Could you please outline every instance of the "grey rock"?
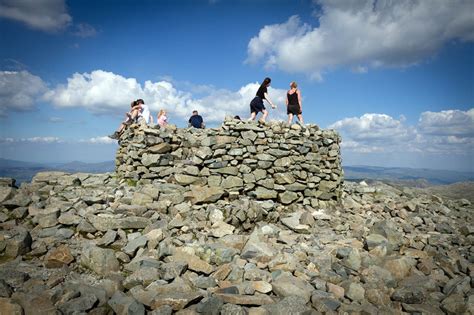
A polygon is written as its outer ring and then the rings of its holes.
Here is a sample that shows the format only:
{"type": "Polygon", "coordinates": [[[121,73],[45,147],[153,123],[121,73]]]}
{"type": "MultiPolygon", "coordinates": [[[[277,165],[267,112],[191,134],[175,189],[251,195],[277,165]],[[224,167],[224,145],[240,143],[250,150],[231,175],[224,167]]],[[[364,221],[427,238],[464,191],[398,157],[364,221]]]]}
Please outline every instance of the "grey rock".
{"type": "Polygon", "coordinates": [[[79,297],[72,299],[65,303],[59,306],[59,311],[60,309],[62,313],[66,315],[70,315],[79,313],[86,312],[93,308],[95,304],[98,300],[96,299],[98,298],[93,295],[89,294],[90,295],[82,295],[79,297]]]}
{"type": "Polygon", "coordinates": [[[100,275],[106,275],[112,272],[116,272],[120,270],[120,265],[112,249],[105,249],[93,246],[88,246],[83,249],[80,262],[85,267],[90,269],[96,273],[100,275]]]}
{"type": "Polygon", "coordinates": [[[29,232],[23,228],[17,228],[13,230],[13,234],[11,238],[6,241],[5,255],[9,257],[16,257],[20,255],[23,255],[27,253],[31,250],[32,240],[31,236],[29,232]]]}
{"type": "Polygon", "coordinates": [[[136,315],[145,314],[145,309],[144,305],[138,302],[132,297],[125,295],[122,291],[117,291],[108,302],[109,305],[117,315],[121,315],[138,314],[136,315]]]}
{"type": "Polygon", "coordinates": [[[149,219],[140,217],[131,216],[122,218],[113,216],[103,216],[89,215],[87,218],[89,222],[93,225],[94,228],[100,231],[104,231],[120,229],[140,229],[144,228],[152,222],[149,219]]]}
{"type": "Polygon", "coordinates": [[[273,280],[272,284],[273,288],[273,292],[277,295],[281,297],[296,296],[302,297],[306,303],[310,301],[312,293],[314,289],[308,282],[302,279],[295,277],[288,273],[284,273],[277,278],[273,280]]]}
{"type": "Polygon", "coordinates": [[[297,315],[307,315],[312,314],[312,309],[306,305],[307,303],[304,297],[298,296],[289,296],[284,298],[280,301],[276,303],[263,306],[269,313],[269,314],[282,315],[292,314],[297,315]]]}

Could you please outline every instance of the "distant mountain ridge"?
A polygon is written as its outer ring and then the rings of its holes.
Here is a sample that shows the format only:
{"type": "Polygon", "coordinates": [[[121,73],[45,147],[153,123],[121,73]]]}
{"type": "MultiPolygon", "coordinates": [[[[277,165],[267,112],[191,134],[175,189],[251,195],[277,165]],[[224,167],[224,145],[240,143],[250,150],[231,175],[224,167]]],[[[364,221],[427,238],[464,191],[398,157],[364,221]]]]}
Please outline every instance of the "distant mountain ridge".
{"type": "MultiPolygon", "coordinates": [[[[416,182],[422,186],[449,184],[468,181],[474,181],[474,172],[467,172],[411,168],[395,167],[383,167],[358,165],[356,166],[343,166],[345,180],[375,180],[398,181],[409,181],[416,182]]],[[[11,177],[16,179],[17,183],[26,181],[30,181],[37,172],[46,171],[61,171],[73,173],[77,172],[94,173],[114,172],[115,166],[114,161],[107,161],[95,163],[89,163],[78,161],[74,161],[66,163],[39,163],[19,161],[0,158],[0,177],[11,177]]]]}
{"type": "Polygon", "coordinates": [[[431,184],[450,184],[458,182],[474,181],[474,172],[467,172],[444,170],[438,170],[419,168],[389,167],[363,166],[344,166],[344,177],[348,180],[370,179],[375,180],[391,180],[414,181],[419,181],[424,180],[431,184]]]}
{"type": "Polygon", "coordinates": [[[87,163],[78,161],[74,161],[66,163],[39,163],[19,161],[0,158],[0,177],[10,177],[16,179],[16,183],[19,184],[26,181],[30,181],[36,173],[44,171],[61,171],[73,173],[79,172],[90,173],[105,173],[114,171],[115,167],[114,161],[109,161],[94,163],[87,163]]]}

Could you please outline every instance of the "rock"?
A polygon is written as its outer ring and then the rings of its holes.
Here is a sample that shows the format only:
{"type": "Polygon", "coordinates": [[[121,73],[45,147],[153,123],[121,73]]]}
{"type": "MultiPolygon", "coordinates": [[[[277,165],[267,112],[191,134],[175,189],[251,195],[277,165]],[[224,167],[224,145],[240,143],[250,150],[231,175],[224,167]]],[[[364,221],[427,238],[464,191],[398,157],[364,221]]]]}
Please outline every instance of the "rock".
{"type": "Polygon", "coordinates": [[[226,235],[231,235],[233,232],[235,228],[235,227],[231,225],[221,221],[222,222],[217,222],[212,225],[211,234],[211,235],[215,237],[220,238],[226,235]]]}
{"type": "Polygon", "coordinates": [[[10,186],[0,186],[0,204],[13,197],[16,190],[16,189],[10,186]]]}
{"type": "Polygon", "coordinates": [[[221,198],[225,194],[224,190],[218,187],[198,186],[192,186],[191,191],[185,194],[185,197],[191,200],[194,204],[210,203],[215,202],[221,198]]]}
{"type": "Polygon", "coordinates": [[[159,272],[157,268],[151,267],[141,267],[141,268],[135,271],[130,275],[123,281],[123,284],[125,288],[130,289],[135,286],[140,285],[144,286],[145,287],[152,283],[154,281],[159,278],[159,272]]]}
{"type": "Polygon", "coordinates": [[[360,302],[364,300],[365,294],[365,289],[358,283],[348,280],[340,284],[344,289],[345,296],[351,300],[360,302]]]}
{"type": "Polygon", "coordinates": [[[13,230],[13,234],[11,238],[6,241],[5,255],[9,257],[16,257],[20,255],[23,255],[27,253],[31,250],[32,240],[30,233],[23,228],[18,228],[13,230]]]}
{"type": "Polygon", "coordinates": [[[438,315],[442,315],[445,313],[442,311],[437,307],[433,305],[427,304],[410,304],[402,303],[403,310],[411,314],[423,314],[438,315]]]}
{"type": "Polygon", "coordinates": [[[299,198],[297,193],[290,191],[285,191],[285,192],[278,194],[278,199],[281,203],[286,205],[289,204],[293,203],[295,201],[299,198]]]}
{"type": "Polygon", "coordinates": [[[182,251],[177,251],[171,256],[170,256],[166,258],[173,262],[179,262],[177,261],[183,262],[187,264],[189,269],[197,272],[201,272],[205,274],[210,274],[214,269],[211,265],[206,262],[202,260],[198,257],[194,255],[188,254],[182,251]]]}
{"type": "Polygon", "coordinates": [[[81,312],[86,312],[92,309],[97,301],[97,297],[93,295],[89,294],[90,295],[81,295],[80,297],[74,298],[59,306],[59,310],[65,315],[83,313],[81,312]]]}
{"type": "Polygon", "coordinates": [[[123,252],[130,256],[134,256],[137,249],[145,246],[148,240],[147,236],[143,235],[140,236],[129,241],[125,247],[123,248],[122,249],[123,252]]]}
{"type": "Polygon", "coordinates": [[[403,258],[398,258],[390,259],[385,262],[384,267],[387,270],[392,274],[395,279],[402,279],[408,276],[410,272],[412,267],[412,263],[408,258],[402,257],[403,258]]]}
{"type": "Polygon", "coordinates": [[[11,299],[7,298],[0,298],[0,314],[11,315],[23,315],[23,308],[19,305],[13,302],[12,301],[11,299]]]}
{"type": "Polygon", "coordinates": [[[4,279],[0,279],[0,297],[3,298],[9,298],[13,292],[10,286],[6,283],[4,279]]]}
{"type": "Polygon", "coordinates": [[[146,218],[132,216],[121,218],[110,216],[101,216],[91,215],[87,217],[87,218],[94,228],[100,231],[104,231],[105,232],[109,230],[124,229],[142,229],[149,225],[152,222],[146,218]]]}
{"type": "Polygon", "coordinates": [[[48,296],[46,292],[30,292],[26,293],[20,292],[15,292],[12,296],[11,300],[16,303],[17,303],[23,308],[24,314],[36,314],[40,315],[53,314],[59,314],[59,313],[53,303],[50,296],[48,296]]]}
{"type": "Polygon", "coordinates": [[[60,224],[67,225],[78,225],[81,221],[81,217],[75,215],[73,211],[67,211],[69,212],[64,213],[59,216],[57,220],[60,224]]]}
{"type": "Polygon", "coordinates": [[[310,301],[312,292],[315,290],[309,283],[302,279],[295,277],[288,273],[282,273],[278,278],[274,279],[272,283],[273,291],[277,296],[284,297],[293,296],[295,295],[303,298],[306,303],[310,301]]]}
{"type": "Polygon", "coordinates": [[[420,287],[417,286],[413,287],[405,287],[397,288],[392,295],[392,300],[397,301],[408,304],[420,304],[424,302],[426,298],[426,292],[420,287]]]}
{"type": "Polygon", "coordinates": [[[459,314],[463,314],[466,310],[466,305],[463,296],[460,294],[453,294],[444,299],[441,303],[441,309],[446,313],[452,315],[459,314]]]}
{"type": "Polygon", "coordinates": [[[103,249],[98,247],[92,246],[88,246],[83,249],[80,262],[85,267],[91,270],[100,275],[107,275],[112,272],[116,272],[120,270],[120,265],[112,249],[103,249]]]}
{"type": "Polygon", "coordinates": [[[290,216],[288,217],[282,218],[281,221],[284,225],[298,233],[309,233],[310,231],[310,226],[304,224],[300,224],[300,219],[302,214],[301,212],[297,213],[290,214],[290,216]]]}
{"type": "Polygon", "coordinates": [[[371,250],[379,246],[388,246],[389,242],[388,241],[384,236],[377,234],[371,234],[367,236],[365,240],[365,245],[368,250],[371,250]]]}
{"type": "Polygon", "coordinates": [[[271,190],[261,187],[257,187],[252,193],[253,196],[257,199],[262,199],[260,200],[269,199],[274,199],[276,198],[278,194],[275,190],[271,190]]]}
{"type": "Polygon", "coordinates": [[[222,294],[218,293],[214,295],[226,303],[228,303],[240,305],[264,305],[274,303],[273,299],[266,295],[260,294],[251,295],[229,294],[222,294]]]}
{"type": "Polygon", "coordinates": [[[51,250],[46,254],[44,259],[45,267],[50,268],[60,268],[66,265],[68,265],[74,261],[74,259],[68,246],[63,244],[51,250]]]}
{"type": "Polygon", "coordinates": [[[317,291],[313,292],[311,299],[312,306],[318,311],[320,312],[329,313],[334,312],[340,307],[341,303],[337,300],[330,294],[326,292],[317,290],[319,291],[317,291]]]}
{"type": "Polygon", "coordinates": [[[197,305],[196,309],[199,313],[213,315],[219,315],[221,309],[224,304],[224,303],[220,298],[213,296],[204,299],[197,305]]]}
{"type": "Polygon", "coordinates": [[[310,307],[306,306],[307,301],[303,297],[299,296],[287,296],[277,303],[266,305],[264,307],[270,314],[281,315],[285,315],[289,314],[300,315],[311,314],[312,311],[310,307]]]}
{"type": "Polygon", "coordinates": [[[145,310],[144,305],[138,302],[132,297],[125,295],[122,291],[117,291],[108,302],[108,304],[113,310],[116,314],[121,315],[135,314],[139,315],[141,314],[145,314],[145,310]]]}

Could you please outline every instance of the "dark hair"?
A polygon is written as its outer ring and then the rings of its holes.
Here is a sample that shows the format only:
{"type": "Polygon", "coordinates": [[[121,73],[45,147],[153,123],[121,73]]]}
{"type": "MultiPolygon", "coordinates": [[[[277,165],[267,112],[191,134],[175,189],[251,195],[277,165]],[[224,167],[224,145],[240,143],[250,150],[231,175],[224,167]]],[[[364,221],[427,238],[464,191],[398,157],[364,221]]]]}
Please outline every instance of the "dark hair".
{"type": "Polygon", "coordinates": [[[266,86],[271,82],[271,78],[267,77],[266,77],[261,84],[261,88],[262,86],[266,86]]]}
{"type": "Polygon", "coordinates": [[[144,99],[137,99],[136,102],[137,106],[139,104],[143,104],[144,106],[145,102],[142,100],[144,99]]]}
{"type": "Polygon", "coordinates": [[[137,105],[136,101],[132,101],[131,104],[131,108],[132,108],[137,105]]]}

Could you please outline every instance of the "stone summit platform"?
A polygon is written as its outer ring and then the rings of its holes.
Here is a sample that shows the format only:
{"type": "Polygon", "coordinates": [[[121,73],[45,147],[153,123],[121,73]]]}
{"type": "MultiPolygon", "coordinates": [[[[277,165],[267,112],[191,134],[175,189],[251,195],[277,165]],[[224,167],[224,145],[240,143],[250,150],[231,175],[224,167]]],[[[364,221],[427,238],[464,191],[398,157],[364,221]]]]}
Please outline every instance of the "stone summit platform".
{"type": "Polygon", "coordinates": [[[257,123],[226,118],[219,128],[211,129],[177,128],[173,126],[165,127],[132,125],[122,134],[116,156],[116,173],[119,178],[127,180],[131,183],[148,184],[159,182],[168,182],[184,187],[186,197],[196,203],[213,202],[222,198],[234,199],[244,195],[260,200],[274,200],[286,205],[297,203],[310,205],[314,207],[337,203],[341,198],[343,178],[339,145],[342,138],[333,130],[322,130],[316,125],[301,126],[296,124],[290,126],[284,122],[270,122],[263,126],[257,123]]]}

